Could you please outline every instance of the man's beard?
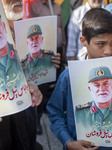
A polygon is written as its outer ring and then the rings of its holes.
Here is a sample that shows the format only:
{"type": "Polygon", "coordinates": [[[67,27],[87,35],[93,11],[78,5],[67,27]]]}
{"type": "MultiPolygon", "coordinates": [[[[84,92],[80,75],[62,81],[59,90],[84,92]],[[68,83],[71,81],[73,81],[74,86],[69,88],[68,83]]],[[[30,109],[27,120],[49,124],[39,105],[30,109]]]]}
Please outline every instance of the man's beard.
{"type": "Polygon", "coordinates": [[[13,10],[14,6],[14,4],[10,5],[12,6],[4,4],[3,6],[4,6],[5,13],[8,20],[18,20],[22,18],[23,16],[23,8],[21,9],[20,7],[21,11],[17,13],[16,14],[13,10]]]}
{"type": "Polygon", "coordinates": [[[0,34],[0,38],[1,40],[0,40],[0,49],[4,48],[6,46],[7,43],[7,38],[6,37],[3,37],[3,35],[2,34],[0,34]],[[2,39],[1,38],[2,38],[2,39]]]}
{"type": "Polygon", "coordinates": [[[28,46],[28,50],[30,54],[36,53],[40,50],[41,46],[41,44],[37,47],[32,47],[28,46]]]}

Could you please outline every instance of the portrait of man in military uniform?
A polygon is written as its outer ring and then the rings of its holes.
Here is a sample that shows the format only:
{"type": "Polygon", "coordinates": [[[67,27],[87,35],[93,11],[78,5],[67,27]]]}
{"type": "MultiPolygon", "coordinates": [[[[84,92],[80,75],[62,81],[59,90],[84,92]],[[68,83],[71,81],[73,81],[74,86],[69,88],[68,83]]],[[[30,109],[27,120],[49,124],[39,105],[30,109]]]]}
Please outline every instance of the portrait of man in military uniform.
{"type": "Polygon", "coordinates": [[[23,68],[26,78],[29,83],[35,83],[33,84],[38,85],[40,79],[43,78],[43,82],[44,80],[49,71],[49,69],[54,69],[53,62],[52,64],[51,58],[54,54],[54,52],[49,50],[45,50],[41,49],[41,47],[43,42],[43,38],[42,31],[40,25],[36,24],[32,25],[28,28],[27,36],[27,40],[28,54],[21,60],[23,68]]]}
{"type": "Polygon", "coordinates": [[[7,90],[11,92],[13,91],[11,90],[15,88],[15,85],[18,89],[20,86],[22,81],[24,83],[25,80],[21,66],[19,62],[19,60],[16,50],[14,50],[13,45],[9,43],[8,43],[7,39],[7,35],[6,31],[5,24],[2,20],[1,15],[0,18],[0,91],[4,93],[7,90]],[[24,78],[23,79],[23,80],[20,79],[24,78]]]}
{"type": "Polygon", "coordinates": [[[78,127],[79,123],[83,129],[86,130],[86,137],[88,138],[96,136],[97,137],[106,138],[106,134],[107,136],[107,137],[111,136],[112,128],[112,74],[110,70],[107,66],[99,66],[101,67],[96,67],[90,70],[88,80],[88,88],[91,96],[93,100],[87,103],[81,105],[77,105],[75,108],[75,114],[77,125],[78,127]]]}

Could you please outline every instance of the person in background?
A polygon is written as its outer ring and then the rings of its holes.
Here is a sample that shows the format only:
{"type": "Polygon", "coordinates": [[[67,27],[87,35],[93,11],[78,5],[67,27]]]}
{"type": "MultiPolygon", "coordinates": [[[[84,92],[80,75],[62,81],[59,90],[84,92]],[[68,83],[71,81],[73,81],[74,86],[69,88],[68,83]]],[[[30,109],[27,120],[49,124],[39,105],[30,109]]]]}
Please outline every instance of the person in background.
{"type": "Polygon", "coordinates": [[[108,4],[105,8],[107,10],[111,12],[112,14],[112,3],[108,4]]]}
{"type": "MultiPolygon", "coordinates": [[[[65,69],[60,76],[57,82],[56,86],[50,99],[47,105],[47,109],[49,118],[51,122],[50,127],[55,136],[62,142],[63,146],[63,150],[94,150],[98,149],[99,150],[111,150],[112,148],[112,147],[94,147],[94,145],[92,142],[80,140],[78,141],[77,139],[74,114],[72,98],[71,91],[69,75],[69,70],[65,69]]],[[[106,10],[101,8],[92,8],[85,14],[82,23],[82,35],[80,38],[82,45],[87,47],[87,53],[84,58],[85,59],[92,59],[112,56],[112,14],[106,10]]]]}
{"type": "Polygon", "coordinates": [[[103,7],[104,9],[103,0],[88,0],[85,4],[80,6],[72,12],[72,13],[68,26],[68,32],[67,30],[68,36],[67,48],[66,57],[67,55],[67,60],[71,60],[82,59],[85,54],[87,51],[85,47],[83,47],[80,41],[80,37],[82,33],[82,19],[86,12],[92,8],[99,7],[103,7]]]}

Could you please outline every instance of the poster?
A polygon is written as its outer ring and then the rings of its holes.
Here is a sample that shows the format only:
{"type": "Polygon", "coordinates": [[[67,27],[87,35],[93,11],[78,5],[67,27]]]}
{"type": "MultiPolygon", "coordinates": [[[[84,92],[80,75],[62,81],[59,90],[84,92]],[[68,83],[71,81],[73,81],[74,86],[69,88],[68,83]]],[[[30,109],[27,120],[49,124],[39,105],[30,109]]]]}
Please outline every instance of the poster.
{"type": "Polygon", "coordinates": [[[31,97],[30,95],[28,86],[22,69],[17,52],[14,48],[13,43],[14,45],[13,39],[11,35],[10,27],[9,26],[6,18],[5,17],[1,1],[0,2],[0,117],[1,117],[19,112],[27,108],[31,105],[31,97]]]}
{"type": "Polygon", "coordinates": [[[68,62],[70,78],[71,88],[72,92],[73,106],[75,118],[75,123],[76,127],[77,137],[78,140],[82,140],[89,141],[95,143],[95,145],[100,146],[104,146],[111,147],[112,143],[112,57],[107,57],[109,58],[104,58],[88,60],[80,61],[70,61],[68,62]]]}
{"type": "Polygon", "coordinates": [[[28,83],[32,83],[36,85],[38,85],[44,83],[51,82],[56,80],[56,70],[52,62],[51,63],[51,58],[56,51],[57,39],[57,17],[55,16],[47,16],[45,17],[39,17],[28,19],[22,20],[20,21],[16,21],[14,25],[15,27],[16,45],[19,56],[21,60],[24,72],[28,83]]]}

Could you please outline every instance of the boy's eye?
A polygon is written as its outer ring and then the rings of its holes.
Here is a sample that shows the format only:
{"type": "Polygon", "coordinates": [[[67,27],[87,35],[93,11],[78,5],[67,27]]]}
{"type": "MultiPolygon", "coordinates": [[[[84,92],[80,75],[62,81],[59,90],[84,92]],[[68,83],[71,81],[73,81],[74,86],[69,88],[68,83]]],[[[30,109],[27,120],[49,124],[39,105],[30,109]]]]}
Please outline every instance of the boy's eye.
{"type": "Polygon", "coordinates": [[[97,43],[98,46],[103,46],[105,44],[103,43],[97,43]]]}

